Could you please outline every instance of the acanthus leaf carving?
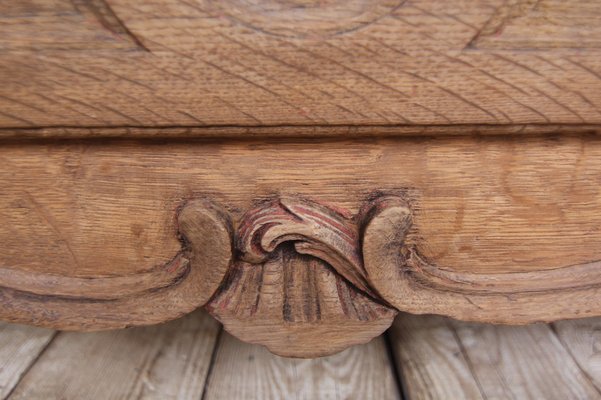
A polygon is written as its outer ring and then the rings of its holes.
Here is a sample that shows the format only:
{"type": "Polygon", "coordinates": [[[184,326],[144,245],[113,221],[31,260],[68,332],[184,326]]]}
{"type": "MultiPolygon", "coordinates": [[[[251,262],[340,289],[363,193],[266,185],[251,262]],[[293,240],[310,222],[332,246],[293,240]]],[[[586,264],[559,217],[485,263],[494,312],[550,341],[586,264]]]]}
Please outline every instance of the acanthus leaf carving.
{"type": "Polygon", "coordinates": [[[244,261],[255,263],[263,262],[283,242],[292,242],[296,251],[301,254],[311,255],[326,262],[357,288],[368,294],[373,295],[368,283],[359,248],[358,227],[341,213],[315,202],[299,198],[286,197],[280,198],[247,213],[240,226],[236,243],[244,261]]]}

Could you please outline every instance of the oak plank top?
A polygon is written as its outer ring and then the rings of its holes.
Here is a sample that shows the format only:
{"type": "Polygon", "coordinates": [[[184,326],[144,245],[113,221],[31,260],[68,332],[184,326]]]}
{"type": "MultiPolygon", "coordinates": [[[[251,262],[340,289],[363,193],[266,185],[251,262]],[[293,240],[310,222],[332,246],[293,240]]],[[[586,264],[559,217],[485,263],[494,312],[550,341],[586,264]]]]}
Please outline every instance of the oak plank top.
{"type": "MultiPolygon", "coordinates": [[[[159,127],[348,126],[405,127],[466,124],[470,126],[562,124],[601,124],[601,34],[599,19],[601,4],[593,0],[565,2],[554,0],[482,0],[478,1],[396,0],[307,2],[175,0],[136,0],[40,1],[12,2],[2,5],[0,21],[0,128],[57,128],[27,134],[52,136],[70,127],[154,128],[159,127]]],[[[216,131],[195,130],[192,134],[200,136],[216,131]]],[[[166,137],[179,134],[165,130],[166,137]]],[[[129,130],[116,131],[127,137],[129,130]]]]}

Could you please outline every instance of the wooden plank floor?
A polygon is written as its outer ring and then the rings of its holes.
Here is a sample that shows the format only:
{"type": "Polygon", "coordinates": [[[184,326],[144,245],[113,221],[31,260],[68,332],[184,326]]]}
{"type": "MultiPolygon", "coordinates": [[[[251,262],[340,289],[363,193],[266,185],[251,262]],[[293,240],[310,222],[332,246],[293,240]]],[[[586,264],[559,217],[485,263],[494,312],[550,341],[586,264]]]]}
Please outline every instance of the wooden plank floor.
{"type": "Polygon", "coordinates": [[[2,323],[0,327],[0,399],[324,399],[601,399],[601,318],[517,327],[497,326],[458,322],[441,317],[400,315],[386,335],[336,355],[312,360],[287,359],[272,355],[261,347],[242,343],[222,330],[219,324],[199,310],[184,318],[158,326],[96,333],[55,332],[50,330],[2,323]]]}

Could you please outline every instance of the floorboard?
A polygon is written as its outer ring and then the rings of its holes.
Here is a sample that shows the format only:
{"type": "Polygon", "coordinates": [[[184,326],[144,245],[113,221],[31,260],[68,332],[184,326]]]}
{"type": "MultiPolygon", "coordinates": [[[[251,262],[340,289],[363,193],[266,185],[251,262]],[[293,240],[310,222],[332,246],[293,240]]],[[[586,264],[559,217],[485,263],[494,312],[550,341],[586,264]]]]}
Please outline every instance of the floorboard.
{"type": "Polygon", "coordinates": [[[21,378],[35,362],[48,345],[56,335],[54,331],[46,329],[14,324],[0,323],[0,399],[5,399],[13,390],[21,378]]]}
{"type": "Polygon", "coordinates": [[[246,344],[223,332],[219,324],[201,310],[181,319],[157,326],[93,333],[60,332],[25,326],[0,323],[0,399],[159,399],[206,400],[237,399],[401,399],[403,394],[406,400],[425,399],[601,399],[601,318],[597,318],[515,327],[459,322],[436,316],[400,315],[387,335],[333,356],[309,360],[283,358],[273,355],[261,346],[246,344]]]}
{"type": "MultiPolygon", "coordinates": [[[[499,326],[459,322],[439,317],[402,315],[396,321],[390,333],[393,350],[409,399],[442,399],[446,398],[489,399],[600,399],[600,393],[593,383],[596,379],[587,374],[572,355],[569,346],[562,342],[550,325],[540,324],[525,326],[499,326]]],[[[573,341],[582,344],[582,339],[573,341]]],[[[561,331],[567,331],[568,324],[561,331]]],[[[589,373],[595,372],[591,366],[589,373]]]]}
{"type": "Polygon", "coordinates": [[[588,377],[599,391],[601,388],[601,318],[590,318],[581,320],[563,321],[557,322],[551,325],[553,330],[562,344],[574,359],[584,374],[588,377]]]}
{"type": "Polygon", "coordinates": [[[208,383],[205,400],[256,399],[266,400],[275,399],[399,399],[400,396],[383,338],[377,338],[365,345],[357,346],[333,356],[309,360],[282,358],[269,353],[265,348],[244,343],[228,334],[224,333],[219,344],[213,370],[208,383]]]}
{"type": "Polygon", "coordinates": [[[61,332],[16,387],[9,399],[160,399],[200,399],[220,328],[219,324],[203,312],[196,312],[181,319],[157,326],[91,333],[61,332]]]}
{"type": "Polygon", "coordinates": [[[397,368],[400,374],[405,393],[409,399],[483,399],[479,387],[470,370],[469,363],[462,351],[460,344],[457,340],[446,319],[438,317],[415,317],[407,315],[402,315],[397,318],[388,334],[397,368]]]}

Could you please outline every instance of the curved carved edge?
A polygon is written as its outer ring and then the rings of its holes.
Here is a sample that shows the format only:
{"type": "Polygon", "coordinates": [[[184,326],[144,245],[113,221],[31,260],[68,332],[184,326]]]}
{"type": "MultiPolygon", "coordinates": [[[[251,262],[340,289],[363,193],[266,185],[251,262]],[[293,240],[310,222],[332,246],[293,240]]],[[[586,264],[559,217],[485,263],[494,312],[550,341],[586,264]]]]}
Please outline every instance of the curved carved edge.
{"type": "Polygon", "coordinates": [[[0,318],[7,321],[31,324],[65,330],[98,330],[159,323],[182,316],[205,304],[214,293],[223,279],[232,259],[232,225],[228,216],[211,202],[195,200],[186,204],[181,210],[178,217],[179,230],[186,238],[185,249],[166,265],[154,268],[147,272],[123,276],[92,278],[78,278],[39,273],[33,274],[23,271],[0,268],[0,318]]]}
{"type": "Polygon", "coordinates": [[[483,274],[456,272],[429,264],[419,254],[416,248],[405,245],[405,238],[412,224],[412,212],[403,199],[384,195],[370,206],[363,224],[363,257],[369,281],[380,296],[400,311],[418,314],[439,314],[463,320],[512,324],[519,324],[535,322],[548,322],[561,319],[601,315],[601,261],[547,270],[511,273],[483,274]]]}
{"type": "Polygon", "coordinates": [[[221,18],[225,17],[233,22],[249,28],[255,32],[281,38],[302,39],[322,39],[352,33],[371,25],[397,10],[404,4],[407,0],[372,0],[367,2],[360,0],[317,1],[313,2],[301,1],[292,1],[264,0],[260,2],[251,2],[243,0],[227,0],[217,1],[201,0],[202,8],[208,12],[221,18]]]}
{"type": "Polygon", "coordinates": [[[178,226],[184,246],[169,264],[139,274],[85,279],[0,268],[0,319],[63,329],[92,330],[158,323],[186,314],[203,304],[229,331],[243,340],[264,345],[277,354],[298,357],[315,357],[339,351],[351,345],[368,341],[390,326],[397,311],[440,314],[460,319],[487,322],[522,323],[601,315],[601,261],[549,270],[493,274],[459,273],[430,263],[405,238],[412,233],[412,208],[401,195],[381,194],[370,199],[355,218],[345,211],[298,197],[285,197],[265,202],[244,215],[235,231],[229,214],[208,200],[194,200],[185,204],[178,212],[178,226]]]}

